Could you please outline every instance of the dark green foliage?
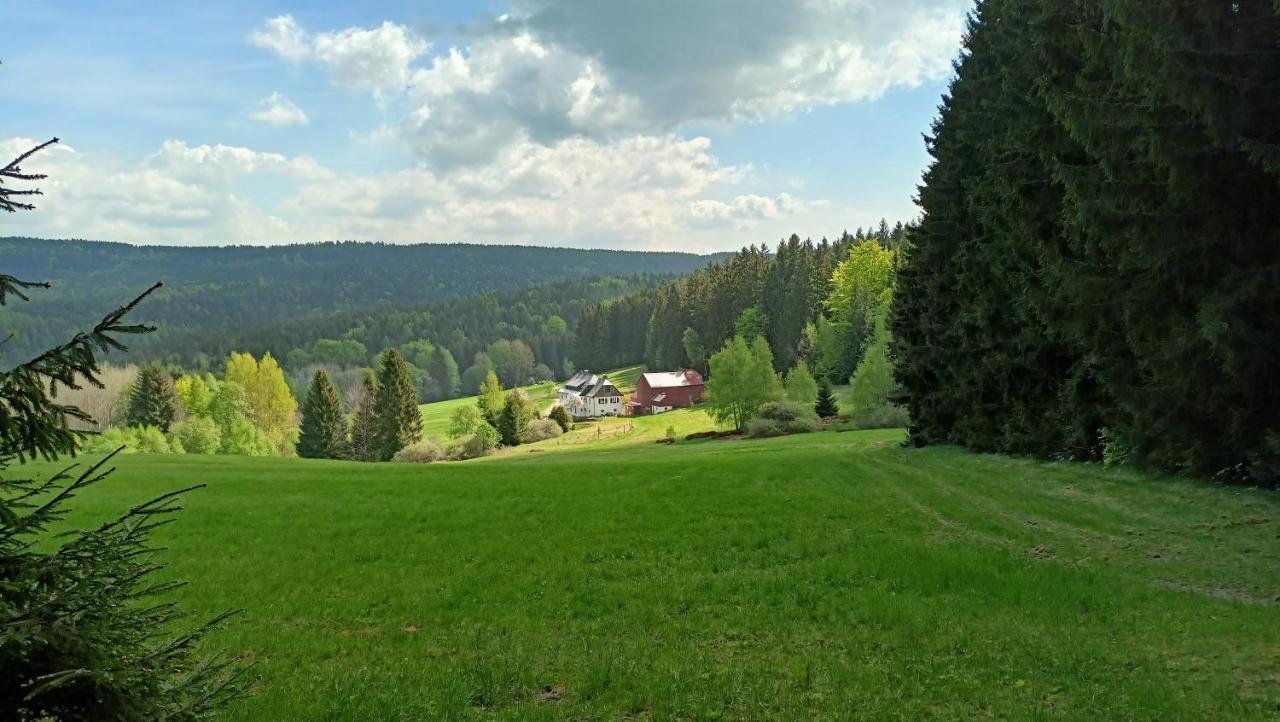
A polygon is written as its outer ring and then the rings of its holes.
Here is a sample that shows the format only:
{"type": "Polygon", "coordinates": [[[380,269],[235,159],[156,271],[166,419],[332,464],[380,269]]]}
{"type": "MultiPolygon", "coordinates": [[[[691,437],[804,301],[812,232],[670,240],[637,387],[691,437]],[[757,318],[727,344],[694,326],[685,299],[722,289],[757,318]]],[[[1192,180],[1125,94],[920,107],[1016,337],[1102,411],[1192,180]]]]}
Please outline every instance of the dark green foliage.
{"type": "Polygon", "coordinates": [[[505,404],[497,418],[496,427],[503,446],[518,446],[526,437],[529,423],[534,413],[528,401],[527,395],[519,389],[514,389],[507,393],[505,404]]]}
{"type": "Polygon", "coordinates": [[[176,401],[172,379],[163,368],[155,364],[146,364],[139,369],[137,378],[131,389],[125,415],[127,426],[153,426],[167,433],[175,417],[176,401]]]}
{"type": "Polygon", "coordinates": [[[579,367],[591,369],[605,369],[639,362],[644,360],[649,329],[655,303],[654,296],[644,293],[605,302],[584,308],[576,329],[576,340],[572,356],[579,367]]]}
{"type": "Polygon", "coordinates": [[[814,408],[815,413],[822,418],[829,418],[838,415],[839,410],[830,384],[824,377],[818,380],[818,396],[814,408]]]}
{"type": "Polygon", "coordinates": [[[572,420],[566,409],[561,405],[557,404],[549,413],[548,417],[559,425],[563,431],[568,432],[572,427],[572,420]]]}
{"type": "MultiPolygon", "coordinates": [[[[179,509],[177,497],[190,489],[164,494],[89,532],[64,533],[68,501],[110,474],[110,456],[80,471],[72,465],[45,478],[0,478],[0,699],[0,716],[7,720],[192,720],[206,717],[242,691],[239,666],[224,658],[198,658],[192,647],[230,614],[221,614],[194,629],[172,636],[174,623],[188,615],[162,598],[182,582],[156,582],[151,575],[160,568],[148,535],[179,509]]],[[[50,459],[75,452],[78,435],[66,429],[66,417],[92,421],[82,410],[56,403],[45,394],[51,384],[97,383],[97,353],[125,348],[113,335],[148,332],[150,327],[121,323],[141,297],[104,318],[95,328],[0,375],[0,470],[37,455],[50,459]]],[[[0,303],[37,285],[0,275],[0,303]]]]}
{"type": "Polygon", "coordinates": [[[381,354],[377,375],[377,390],[375,408],[374,440],[373,444],[376,458],[383,461],[390,460],[400,449],[420,441],[422,437],[422,418],[418,407],[416,393],[410,377],[408,366],[398,349],[388,349],[381,354]]]}
{"type": "Polygon", "coordinates": [[[366,370],[354,407],[353,417],[351,422],[349,452],[352,459],[359,461],[376,461],[378,456],[377,451],[377,404],[379,389],[375,374],[370,370],[366,370]]]}
{"type": "Polygon", "coordinates": [[[322,369],[316,371],[308,390],[303,405],[299,436],[296,447],[299,457],[337,459],[346,457],[348,442],[346,421],[341,400],[335,387],[326,372],[322,369]]]}
{"type": "Polygon", "coordinates": [[[1101,436],[1122,440],[1132,462],[1180,472],[1274,484],[1278,479],[1256,462],[1280,424],[1280,387],[1271,379],[1280,358],[1280,205],[1280,95],[1274,88],[1280,73],[1280,9],[1270,3],[1017,3],[987,0],[972,20],[964,57],[929,144],[934,160],[919,194],[924,216],[899,279],[893,318],[898,378],[908,394],[914,443],[957,442],[980,449],[1095,459],[1107,452],[1101,436]]]}
{"type": "MultiPolygon", "coordinates": [[[[166,290],[148,302],[148,315],[163,328],[135,348],[150,357],[169,357],[191,368],[200,353],[219,359],[230,349],[244,349],[258,355],[267,350],[279,359],[322,338],[339,339],[364,316],[387,314],[398,320],[408,314],[403,309],[459,299],[510,298],[511,319],[531,310],[539,295],[521,299],[529,288],[566,282],[588,287],[609,276],[651,274],[655,279],[685,273],[704,266],[709,257],[692,254],[464,244],[315,243],[274,246],[177,247],[135,246],[118,243],[0,237],[0,261],[18,277],[51,277],[69,281],[34,303],[30,313],[12,313],[10,328],[18,335],[0,351],[0,360],[20,358],[71,334],[77,321],[158,277],[166,280],[166,290]],[[285,332],[275,337],[264,328],[285,332]],[[339,328],[329,319],[343,319],[339,328]],[[289,324],[304,320],[296,330],[289,324]]],[[[416,332],[401,337],[357,336],[371,353],[418,337],[448,344],[456,359],[469,358],[478,348],[455,347],[445,336],[455,326],[447,325],[440,334],[416,332]]],[[[450,314],[447,319],[472,336],[472,329],[486,328],[450,314]]],[[[575,312],[551,311],[570,323],[575,312]]],[[[499,337],[482,338],[479,349],[499,337]]],[[[543,359],[555,369],[560,361],[543,359]]]]}

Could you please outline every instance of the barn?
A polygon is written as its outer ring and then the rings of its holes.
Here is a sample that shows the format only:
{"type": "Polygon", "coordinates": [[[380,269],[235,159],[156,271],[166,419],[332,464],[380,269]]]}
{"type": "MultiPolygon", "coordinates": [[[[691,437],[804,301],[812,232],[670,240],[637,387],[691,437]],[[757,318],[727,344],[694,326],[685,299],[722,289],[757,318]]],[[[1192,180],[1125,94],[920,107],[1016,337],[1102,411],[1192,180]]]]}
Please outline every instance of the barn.
{"type": "Polygon", "coordinates": [[[691,406],[701,401],[704,393],[704,382],[701,374],[691,368],[682,371],[645,373],[640,376],[628,407],[628,412],[637,415],[661,413],[672,409],[691,406]]]}

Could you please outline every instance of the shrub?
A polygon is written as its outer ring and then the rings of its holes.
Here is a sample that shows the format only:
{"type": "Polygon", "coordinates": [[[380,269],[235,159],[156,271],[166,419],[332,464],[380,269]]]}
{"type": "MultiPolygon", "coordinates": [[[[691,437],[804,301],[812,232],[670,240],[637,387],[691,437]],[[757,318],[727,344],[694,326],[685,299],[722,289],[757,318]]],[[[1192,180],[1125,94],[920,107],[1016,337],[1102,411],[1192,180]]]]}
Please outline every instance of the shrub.
{"type": "Polygon", "coordinates": [[[529,422],[522,438],[522,443],[532,443],[561,436],[564,432],[560,425],[554,419],[537,419],[529,422]]]}
{"type": "Polygon", "coordinates": [[[439,443],[430,439],[425,439],[403,448],[393,456],[392,460],[396,462],[409,463],[431,463],[445,458],[445,453],[439,443]]]}
{"type": "Polygon", "coordinates": [[[190,416],[174,426],[172,435],[181,445],[185,449],[185,453],[198,454],[213,454],[217,453],[221,444],[221,432],[215,422],[211,418],[196,416],[190,416]]]}
{"type": "Polygon", "coordinates": [[[77,448],[78,453],[96,454],[101,453],[109,453],[121,448],[125,447],[122,453],[132,453],[134,450],[132,442],[132,437],[127,430],[116,427],[112,427],[104,430],[100,433],[86,436],[79,440],[77,448]]]}
{"type": "Polygon", "coordinates": [[[165,454],[174,453],[163,431],[154,426],[142,426],[130,429],[135,450],[142,453],[165,454]]]}
{"type": "MultiPolygon", "coordinates": [[[[497,446],[496,432],[492,436],[482,431],[457,440],[448,447],[448,458],[463,460],[485,456],[497,446]]],[[[492,426],[486,428],[492,429],[492,426]]]]}
{"type": "Polygon", "coordinates": [[[784,401],[776,401],[763,404],[748,426],[748,433],[754,437],[776,436],[788,434],[813,432],[820,428],[821,422],[817,415],[808,405],[784,401]]]}
{"type": "Polygon", "coordinates": [[[668,426],[665,433],[665,438],[673,443],[676,439],[678,435],[674,426],[668,426]]]}
{"type": "Polygon", "coordinates": [[[557,404],[549,413],[548,418],[556,422],[565,433],[571,430],[573,422],[571,417],[564,406],[557,404]]]}

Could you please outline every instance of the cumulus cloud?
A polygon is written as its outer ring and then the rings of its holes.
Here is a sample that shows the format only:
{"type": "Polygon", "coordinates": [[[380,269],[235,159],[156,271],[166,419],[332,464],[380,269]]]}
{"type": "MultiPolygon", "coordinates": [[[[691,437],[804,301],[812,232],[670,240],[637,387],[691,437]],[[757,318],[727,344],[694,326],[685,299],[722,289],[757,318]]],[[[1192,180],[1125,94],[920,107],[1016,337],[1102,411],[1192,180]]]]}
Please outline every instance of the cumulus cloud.
{"type": "MultiPolygon", "coordinates": [[[[178,140],[165,141],[157,151],[134,162],[58,149],[30,167],[50,174],[39,211],[19,217],[32,234],[103,238],[136,242],[197,243],[280,242],[350,238],[399,242],[457,241],[634,246],[715,249],[719,231],[762,227],[772,221],[786,223],[820,205],[791,197],[741,193],[740,187],[752,179],[751,167],[724,164],[715,157],[707,138],[669,135],[631,137],[612,142],[573,137],[545,145],[527,140],[508,147],[490,164],[441,172],[422,165],[392,172],[343,175],[308,158],[224,145],[194,145],[178,140]]],[[[0,142],[0,154],[30,146],[24,138],[0,142]]]]}
{"type": "Polygon", "coordinates": [[[368,91],[379,97],[403,90],[409,78],[411,66],[430,46],[407,27],[387,21],[374,28],[350,28],[329,32],[311,33],[304,29],[288,14],[266,20],[262,27],[250,33],[247,38],[251,44],[271,51],[291,62],[309,60],[319,63],[327,69],[336,84],[349,90],[368,91]]]}
{"type": "Polygon", "coordinates": [[[248,114],[251,119],[270,125],[277,126],[306,125],[309,121],[307,114],[295,103],[279,92],[275,92],[258,103],[254,110],[248,114]]]}
{"type": "Polygon", "coordinates": [[[287,16],[269,20],[250,40],[288,59],[307,57],[329,66],[336,83],[346,88],[371,90],[381,99],[403,87],[403,134],[425,160],[442,168],[490,162],[504,147],[529,140],[546,144],[573,137],[608,139],[634,134],[661,134],[694,122],[729,123],[765,119],[830,104],[873,100],[894,87],[912,87],[947,75],[960,38],[967,0],[901,0],[890,5],[856,0],[743,0],[731,4],[666,0],[648,3],[601,3],[594,0],[527,0],[496,20],[474,22],[459,33],[467,42],[429,53],[430,46],[407,27],[387,22],[372,30],[352,29],[312,36],[287,16]]]}

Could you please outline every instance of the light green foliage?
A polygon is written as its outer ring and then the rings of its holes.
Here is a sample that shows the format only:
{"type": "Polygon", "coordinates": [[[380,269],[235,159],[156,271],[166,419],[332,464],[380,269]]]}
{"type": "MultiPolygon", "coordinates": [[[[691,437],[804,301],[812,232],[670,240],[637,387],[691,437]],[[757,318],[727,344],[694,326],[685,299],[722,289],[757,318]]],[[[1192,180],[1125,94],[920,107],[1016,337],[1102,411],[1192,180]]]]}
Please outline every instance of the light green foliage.
{"type": "Polygon", "coordinates": [[[211,376],[207,378],[198,374],[182,375],[174,383],[175,393],[188,415],[201,416],[209,416],[213,393],[217,383],[211,376]]]}
{"type": "Polygon", "coordinates": [[[873,239],[858,243],[850,249],[848,255],[836,268],[831,277],[831,291],[827,301],[827,306],[837,319],[850,320],[863,319],[869,321],[888,298],[893,285],[896,252],[886,249],[873,239]]]}
{"type": "Polygon", "coordinates": [[[477,407],[488,422],[496,427],[498,419],[506,403],[506,398],[501,384],[494,370],[489,370],[486,374],[485,380],[480,386],[477,401],[477,407]]]}
{"type": "Polygon", "coordinates": [[[889,354],[890,337],[885,318],[888,306],[886,301],[876,316],[873,334],[854,375],[851,380],[850,405],[848,411],[852,424],[861,428],[905,426],[907,421],[906,410],[890,402],[890,396],[897,387],[889,354]]]}
{"type": "Polygon", "coordinates": [[[217,454],[221,445],[221,432],[218,426],[210,417],[190,415],[172,428],[172,436],[179,440],[186,453],[193,454],[217,454]]]}
{"type": "Polygon", "coordinates": [[[800,362],[787,373],[784,385],[785,396],[789,400],[810,407],[814,406],[818,397],[818,385],[808,367],[804,362],[800,362]]]}
{"type": "Polygon", "coordinates": [[[706,384],[708,410],[718,423],[730,423],[737,431],[744,431],[759,407],[766,402],[781,399],[782,385],[773,367],[772,354],[764,337],[758,337],[749,344],[743,337],[735,337],[710,359],[710,377],[706,384]]]}
{"type": "Polygon", "coordinates": [[[221,444],[219,454],[239,456],[273,456],[278,453],[272,440],[244,415],[233,415],[230,419],[226,427],[221,429],[221,444]]]}
{"type": "Polygon", "coordinates": [[[490,426],[489,422],[475,405],[469,404],[456,407],[450,417],[447,436],[452,439],[460,438],[474,434],[482,426],[490,426]]]}
{"type": "Polygon", "coordinates": [[[260,360],[255,360],[251,354],[233,352],[229,357],[224,377],[226,381],[237,383],[244,389],[250,419],[272,443],[278,454],[291,448],[296,435],[295,418],[298,406],[289,388],[282,369],[270,353],[265,353],[260,360]]]}
{"type": "Polygon", "coordinates": [[[544,330],[550,334],[562,334],[566,333],[568,329],[566,321],[560,315],[551,315],[546,321],[544,325],[544,330]]]}

